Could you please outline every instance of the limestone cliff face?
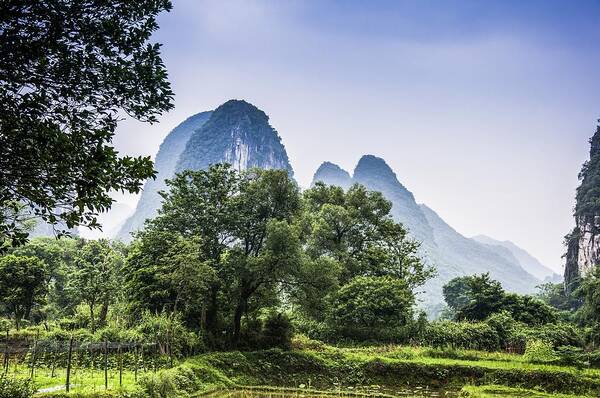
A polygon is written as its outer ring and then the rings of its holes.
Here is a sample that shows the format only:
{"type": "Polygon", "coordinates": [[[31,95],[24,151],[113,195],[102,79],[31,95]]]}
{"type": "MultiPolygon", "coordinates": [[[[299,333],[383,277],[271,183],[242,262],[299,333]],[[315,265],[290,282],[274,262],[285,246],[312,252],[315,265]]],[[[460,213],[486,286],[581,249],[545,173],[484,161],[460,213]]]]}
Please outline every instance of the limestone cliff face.
{"type": "Polygon", "coordinates": [[[576,226],[572,233],[567,237],[567,250],[565,272],[564,278],[566,287],[569,291],[574,288],[573,283],[575,283],[582,277],[586,276],[594,267],[600,263],[600,216],[595,216],[590,220],[580,216],[576,220],[576,226]]]}
{"type": "Polygon", "coordinates": [[[577,260],[580,271],[584,274],[590,271],[594,266],[600,262],[600,216],[594,216],[593,221],[585,223],[580,222],[580,227],[581,235],[579,239],[577,260]]]}
{"type": "Polygon", "coordinates": [[[576,287],[579,280],[595,268],[600,262],[600,125],[590,140],[590,159],[583,166],[579,176],[581,183],[577,190],[574,216],[576,225],[574,229],[566,238],[567,249],[564,279],[566,291],[570,291],[576,287]]]}
{"type": "Polygon", "coordinates": [[[230,100],[216,109],[208,121],[201,127],[193,133],[177,162],[176,170],[180,171],[188,169],[195,170],[204,169],[214,163],[225,162],[230,163],[236,170],[243,170],[254,167],[266,169],[284,169],[293,174],[286,151],[276,130],[270,125],[268,116],[253,105],[241,100],[230,100]]]}
{"type": "Polygon", "coordinates": [[[161,198],[158,191],[168,189],[165,180],[184,170],[203,170],[216,163],[230,163],[236,170],[243,170],[254,167],[266,169],[286,169],[292,176],[293,172],[286,151],[276,130],[271,127],[266,114],[251,104],[240,100],[230,100],[213,111],[200,113],[186,120],[169,134],[161,146],[155,162],[155,167],[158,173],[156,180],[149,180],[144,187],[144,191],[135,212],[125,223],[118,235],[123,240],[131,240],[131,233],[142,228],[146,219],[154,217],[161,205],[161,198]]]}

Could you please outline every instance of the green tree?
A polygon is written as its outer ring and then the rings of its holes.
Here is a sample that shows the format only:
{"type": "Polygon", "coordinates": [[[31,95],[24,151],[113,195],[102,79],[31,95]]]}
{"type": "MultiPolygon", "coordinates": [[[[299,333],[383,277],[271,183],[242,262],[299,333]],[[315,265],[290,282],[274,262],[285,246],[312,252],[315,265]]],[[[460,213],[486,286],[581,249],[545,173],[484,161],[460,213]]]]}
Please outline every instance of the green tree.
{"type": "Polygon", "coordinates": [[[419,243],[409,238],[406,229],[400,224],[394,221],[390,213],[392,205],[381,193],[369,191],[363,186],[356,184],[345,192],[339,187],[318,183],[304,194],[305,209],[307,209],[308,227],[307,234],[310,254],[314,256],[326,255],[335,259],[343,266],[341,280],[342,284],[357,276],[363,275],[380,276],[392,276],[404,280],[412,289],[420,286],[435,274],[434,268],[426,265],[417,254],[419,243]]]}
{"type": "Polygon", "coordinates": [[[116,301],[119,290],[118,276],[122,262],[121,255],[112,248],[109,241],[103,240],[91,240],[84,243],[74,261],[74,270],[68,282],[68,287],[72,294],[88,306],[90,315],[90,327],[93,333],[98,326],[105,323],[109,305],[116,301]]]}
{"type": "Polygon", "coordinates": [[[242,174],[239,194],[233,198],[232,207],[235,216],[232,231],[232,235],[236,243],[227,256],[227,268],[231,270],[233,293],[236,300],[232,324],[233,344],[239,344],[241,333],[241,318],[248,308],[248,302],[259,290],[273,288],[277,282],[281,282],[298,269],[300,258],[300,242],[291,224],[300,211],[300,196],[298,187],[285,170],[262,170],[254,169],[242,174]]]}
{"type": "Polygon", "coordinates": [[[533,326],[537,326],[550,323],[556,323],[558,320],[558,312],[552,307],[539,299],[529,295],[521,295],[513,293],[506,293],[502,301],[502,310],[507,311],[517,321],[533,326]]]}
{"type": "MultiPolygon", "coordinates": [[[[182,172],[169,182],[169,193],[163,193],[164,201],[158,217],[147,223],[145,230],[139,234],[128,261],[128,285],[135,302],[145,301],[157,310],[161,310],[173,302],[177,277],[186,282],[186,270],[178,274],[165,272],[165,268],[179,269],[164,259],[172,258],[177,262],[171,250],[177,236],[197,246],[193,255],[199,283],[207,289],[188,289],[196,295],[196,306],[205,307],[206,319],[202,323],[210,334],[217,336],[223,324],[229,324],[231,340],[236,346],[241,340],[241,318],[251,310],[251,303],[260,308],[260,298],[277,296],[272,292],[278,284],[289,281],[289,276],[298,269],[301,256],[300,241],[292,224],[300,209],[300,199],[298,187],[285,170],[252,170],[237,173],[229,165],[217,164],[207,170],[182,172]]],[[[191,263],[189,259],[179,263],[191,263]]]]}
{"type": "Polygon", "coordinates": [[[10,251],[11,254],[22,256],[32,256],[40,259],[47,265],[48,281],[48,287],[47,304],[43,309],[43,315],[48,318],[53,319],[72,314],[78,302],[67,288],[67,281],[73,270],[75,257],[81,243],[81,240],[68,238],[58,239],[46,237],[39,237],[33,239],[26,244],[18,247],[10,251]]]}
{"type": "Polygon", "coordinates": [[[79,225],[98,227],[97,214],[110,208],[112,201],[108,192],[112,190],[138,192],[144,180],[154,175],[150,157],[119,157],[111,142],[119,117],[124,114],[144,122],[155,122],[157,115],[172,108],[172,93],[158,45],[148,42],[157,28],[156,15],[171,8],[170,0],[116,0],[108,2],[64,0],[8,0],[0,3],[0,246],[5,249],[5,243],[16,245],[24,243],[28,234],[21,224],[24,219],[34,216],[52,224],[61,224],[70,229],[79,225]],[[28,211],[19,211],[24,204],[28,211]]]}
{"type": "Polygon", "coordinates": [[[485,320],[493,314],[504,312],[516,321],[530,325],[539,325],[558,322],[558,312],[544,301],[532,296],[505,292],[499,282],[490,278],[489,273],[459,277],[450,280],[443,288],[444,299],[457,320],[485,320]]]}
{"type": "Polygon", "coordinates": [[[472,277],[468,276],[458,277],[452,279],[443,286],[443,296],[446,303],[452,312],[455,314],[468,304],[471,299],[471,291],[470,282],[472,277]]]}
{"type": "Polygon", "coordinates": [[[11,313],[14,318],[17,331],[20,327],[20,323],[22,319],[28,319],[32,309],[35,304],[41,304],[47,291],[47,275],[46,266],[43,261],[35,257],[10,255],[0,258],[0,300],[4,307],[11,313]]]}
{"type": "MultiPolygon", "coordinates": [[[[483,320],[493,313],[499,312],[502,308],[505,293],[500,283],[490,278],[489,273],[485,273],[480,275],[475,275],[464,277],[468,288],[466,298],[468,299],[460,298],[455,302],[467,302],[456,310],[456,318],[470,320],[483,320]]],[[[449,285],[456,285],[456,280],[449,282],[449,285]]]]}
{"type": "Polygon", "coordinates": [[[200,249],[201,245],[193,238],[187,239],[176,233],[149,229],[139,233],[130,250],[124,275],[126,281],[127,295],[130,305],[137,316],[147,311],[154,313],[167,313],[173,316],[180,314],[190,324],[197,323],[203,323],[210,286],[215,282],[214,270],[207,261],[203,260],[203,254],[200,249]]]}
{"type": "Polygon", "coordinates": [[[576,294],[581,296],[583,300],[583,304],[576,314],[578,320],[581,325],[589,327],[595,330],[594,334],[594,343],[600,343],[600,337],[597,337],[600,330],[600,267],[595,267],[592,272],[584,277],[580,286],[576,294]]]}
{"type": "Polygon", "coordinates": [[[390,213],[392,205],[381,193],[368,191],[365,187],[357,184],[345,191],[339,187],[317,183],[314,187],[304,192],[303,199],[303,216],[297,225],[306,248],[307,260],[303,261],[301,271],[303,275],[293,297],[302,310],[313,319],[321,320],[327,305],[327,296],[335,293],[339,288],[358,276],[391,277],[400,280],[413,292],[435,274],[434,268],[425,264],[418,255],[419,243],[409,238],[402,225],[394,221],[390,213]]]}
{"type": "Polygon", "coordinates": [[[538,291],[537,297],[546,303],[555,308],[562,311],[570,311],[568,312],[576,311],[582,304],[582,302],[576,294],[567,294],[564,283],[553,283],[549,282],[538,286],[537,285],[538,291]]]}
{"type": "MultiPolygon", "coordinates": [[[[163,204],[156,218],[147,223],[145,231],[149,233],[176,233],[186,239],[194,238],[200,246],[201,260],[210,263],[215,277],[209,285],[204,321],[207,331],[211,334],[218,334],[220,327],[219,311],[220,307],[219,300],[223,282],[227,280],[227,270],[222,265],[223,254],[234,241],[232,230],[236,215],[233,206],[233,197],[239,193],[240,185],[240,175],[227,164],[216,164],[205,170],[181,172],[168,182],[169,192],[162,192],[163,204]]],[[[153,263],[169,249],[158,241],[155,248],[144,245],[141,254],[151,253],[153,263]]],[[[148,280],[153,279],[149,273],[145,275],[148,280]]],[[[160,306],[157,299],[153,306],[160,306]]],[[[161,291],[156,289],[156,294],[161,291]]]]}
{"type": "Polygon", "coordinates": [[[350,327],[356,326],[360,327],[375,328],[399,326],[404,326],[412,319],[414,300],[414,296],[407,282],[401,279],[388,276],[358,276],[342,287],[332,297],[331,315],[333,324],[337,326],[350,327]]]}

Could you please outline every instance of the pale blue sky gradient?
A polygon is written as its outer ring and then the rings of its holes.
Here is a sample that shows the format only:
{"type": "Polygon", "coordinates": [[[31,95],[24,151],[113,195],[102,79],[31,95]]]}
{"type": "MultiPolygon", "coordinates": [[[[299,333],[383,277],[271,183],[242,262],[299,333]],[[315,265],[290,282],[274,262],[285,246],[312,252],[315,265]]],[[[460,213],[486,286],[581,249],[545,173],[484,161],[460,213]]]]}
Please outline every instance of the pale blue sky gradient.
{"type": "MultiPolygon", "coordinates": [[[[468,236],[482,234],[515,242],[561,273],[562,238],[572,227],[571,213],[578,172],[587,155],[588,143],[600,113],[600,1],[321,1],[175,0],[173,12],[160,16],[161,29],[154,38],[163,44],[163,53],[176,96],[174,110],[161,118],[161,124],[150,126],[128,121],[121,124],[114,142],[122,153],[154,155],[167,132],[189,115],[213,108],[231,98],[246,99],[265,111],[283,139],[300,184],[306,187],[319,164],[327,159],[351,171],[362,154],[383,156],[418,201],[427,204],[460,232],[468,236]]],[[[119,201],[134,206],[136,197],[118,197],[119,201]]]]}

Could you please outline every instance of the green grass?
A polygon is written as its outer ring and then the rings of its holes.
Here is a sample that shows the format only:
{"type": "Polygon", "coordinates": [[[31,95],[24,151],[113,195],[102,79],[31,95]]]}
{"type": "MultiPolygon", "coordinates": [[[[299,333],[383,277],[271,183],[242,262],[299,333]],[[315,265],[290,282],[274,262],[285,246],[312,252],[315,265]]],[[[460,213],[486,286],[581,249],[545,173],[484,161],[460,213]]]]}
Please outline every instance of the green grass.
{"type": "MultiPolygon", "coordinates": [[[[70,385],[70,391],[77,393],[91,393],[105,390],[104,371],[100,369],[82,368],[75,367],[71,370],[70,385]]],[[[35,385],[38,390],[51,389],[56,389],[56,391],[64,391],[64,387],[66,382],[66,369],[62,368],[56,368],[53,378],[51,368],[41,367],[36,369],[33,380],[35,385]]],[[[108,390],[123,390],[125,391],[137,389],[138,385],[135,380],[135,372],[123,369],[122,380],[122,385],[120,385],[119,372],[117,369],[109,369],[108,374],[108,390]]],[[[24,365],[15,366],[11,364],[7,377],[15,377],[21,379],[29,379],[31,374],[31,369],[24,365]]],[[[138,371],[138,379],[152,372],[148,372],[138,371]]]]}
{"type": "Polygon", "coordinates": [[[581,395],[548,393],[528,389],[514,388],[504,386],[492,385],[486,385],[482,386],[465,386],[461,391],[460,397],[469,398],[591,398],[591,396],[586,397],[581,395]]]}
{"type": "MultiPolygon", "coordinates": [[[[563,393],[567,397],[600,395],[600,369],[530,363],[520,355],[462,350],[446,350],[417,347],[405,347],[392,345],[339,348],[300,338],[295,340],[293,351],[270,350],[251,352],[213,352],[190,358],[174,368],[147,374],[144,388],[172,392],[174,397],[191,395],[198,396],[213,391],[251,386],[270,386],[279,388],[306,389],[343,392],[386,393],[423,387],[456,391],[467,385],[461,394],[467,397],[518,397],[545,398],[550,393],[563,393]]],[[[85,392],[103,391],[104,387],[103,372],[77,369],[73,377],[74,391],[85,392]]],[[[39,370],[36,377],[36,384],[41,388],[64,384],[64,369],[58,372],[60,378],[49,378],[49,370],[39,370]]],[[[123,379],[123,388],[128,392],[137,388],[131,371],[125,371],[123,379]]],[[[110,388],[118,388],[118,372],[112,370],[110,388]]]]}
{"type": "Polygon", "coordinates": [[[346,348],[336,349],[348,358],[366,362],[374,358],[412,363],[437,365],[473,366],[490,369],[519,370],[537,372],[541,371],[556,372],[563,372],[579,376],[587,376],[600,379],[600,369],[590,368],[579,368],[572,366],[567,366],[528,362],[520,355],[504,353],[494,353],[466,350],[438,350],[429,348],[415,347],[385,346],[378,347],[356,348],[346,348]]]}

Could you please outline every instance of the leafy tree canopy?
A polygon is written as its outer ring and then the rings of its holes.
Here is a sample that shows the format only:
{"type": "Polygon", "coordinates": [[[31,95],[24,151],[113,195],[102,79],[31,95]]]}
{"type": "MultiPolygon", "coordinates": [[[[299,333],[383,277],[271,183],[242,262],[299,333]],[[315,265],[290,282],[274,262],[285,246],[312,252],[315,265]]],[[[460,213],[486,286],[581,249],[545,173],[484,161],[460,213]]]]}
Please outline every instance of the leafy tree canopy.
{"type": "Polygon", "coordinates": [[[154,175],[150,157],[119,157],[111,142],[119,117],[125,114],[141,121],[155,122],[158,114],[171,109],[173,96],[159,52],[159,45],[150,43],[150,36],[157,28],[156,15],[171,8],[170,0],[115,0],[111,2],[62,0],[7,0],[0,3],[0,248],[22,244],[28,237],[22,222],[34,216],[52,224],[60,223],[69,228],[78,226],[99,227],[96,215],[110,208],[112,201],[108,193],[112,190],[138,192],[144,180],[154,175]]]}
{"type": "Polygon", "coordinates": [[[369,191],[363,186],[356,184],[346,191],[339,187],[326,185],[320,182],[304,193],[304,200],[307,211],[304,226],[310,253],[312,257],[327,256],[334,259],[341,264],[341,284],[345,283],[356,276],[391,276],[405,280],[411,290],[422,285],[435,274],[434,268],[426,265],[417,254],[419,243],[409,238],[406,229],[400,224],[394,221],[390,213],[392,205],[381,193],[369,191]]]}
{"type": "Polygon", "coordinates": [[[516,321],[531,325],[541,325],[557,321],[557,310],[536,297],[505,292],[499,282],[490,278],[488,273],[459,277],[450,280],[443,288],[444,299],[457,320],[481,321],[487,319],[492,315],[504,312],[508,314],[516,321]]]}
{"type": "Polygon", "coordinates": [[[387,276],[360,276],[353,279],[347,284],[342,287],[333,295],[331,313],[332,321],[347,327],[371,327],[402,326],[412,319],[412,308],[414,304],[414,296],[405,280],[387,276]]]}
{"type": "Polygon", "coordinates": [[[595,133],[590,140],[590,145],[589,160],[585,162],[579,174],[579,178],[581,183],[577,189],[576,198],[575,215],[578,217],[584,217],[587,222],[593,221],[593,217],[600,214],[600,125],[598,125],[595,133]]]}
{"type": "Polygon", "coordinates": [[[46,266],[43,261],[35,257],[26,256],[6,255],[0,259],[0,304],[5,307],[5,311],[11,314],[14,318],[17,329],[19,329],[21,319],[28,318],[34,305],[43,301],[47,289],[46,284],[47,273],[46,266]]]}

